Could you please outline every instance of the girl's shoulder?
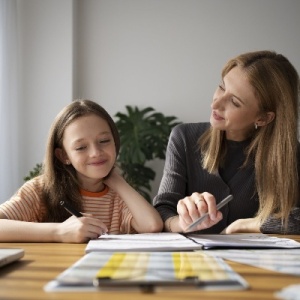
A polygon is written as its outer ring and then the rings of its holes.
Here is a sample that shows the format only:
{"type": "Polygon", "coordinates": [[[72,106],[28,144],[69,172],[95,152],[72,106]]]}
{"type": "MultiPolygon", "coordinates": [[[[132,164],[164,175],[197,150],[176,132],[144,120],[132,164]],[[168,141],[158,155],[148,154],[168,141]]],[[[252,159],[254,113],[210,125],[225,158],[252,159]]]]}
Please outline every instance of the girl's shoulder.
{"type": "Polygon", "coordinates": [[[25,189],[31,188],[35,190],[43,190],[45,182],[44,180],[44,176],[43,175],[39,175],[27,181],[22,185],[20,189],[22,189],[27,188],[25,189]]]}
{"type": "Polygon", "coordinates": [[[44,188],[44,179],[43,174],[39,176],[35,177],[25,182],[16,192],[11,198],[12,200],[16,197],[21,198],[33,199],[34,198],[41,200],[43,194],[44,188]]]}
{"type": "Polygon", "coordinates": [[[16,192],[13,196],[1,205],[1,209],[4,214],[10,219],[15,219],[25,221],[36,222],[40,222],[45,212],[45,208],[43,202],[42,202],[44,182],[42,177],[37,177],[25,182],[16,192]]]}

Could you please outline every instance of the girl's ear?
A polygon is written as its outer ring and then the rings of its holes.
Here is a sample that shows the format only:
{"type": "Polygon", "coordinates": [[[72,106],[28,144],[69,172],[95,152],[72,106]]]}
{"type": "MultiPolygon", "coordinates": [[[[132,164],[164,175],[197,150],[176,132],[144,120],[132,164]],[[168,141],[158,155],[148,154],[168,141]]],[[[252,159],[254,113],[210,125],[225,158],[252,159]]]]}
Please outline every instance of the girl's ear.
{"type": "Polygon", "coordinates": [[[261,127],[264,126],[265,126],[271,122],[275,119],[275,113],[273,112],[268,112],[266,113],[261,117],[257,120],[256,124],[261,127]]]}
{"type": "Polygon", "coordinates": [[[54,152],[55,156],[64,164],[70,165],[69,164],[71,163],[66,154],[64,150],[60,148],[56,148],[54,152]]]}

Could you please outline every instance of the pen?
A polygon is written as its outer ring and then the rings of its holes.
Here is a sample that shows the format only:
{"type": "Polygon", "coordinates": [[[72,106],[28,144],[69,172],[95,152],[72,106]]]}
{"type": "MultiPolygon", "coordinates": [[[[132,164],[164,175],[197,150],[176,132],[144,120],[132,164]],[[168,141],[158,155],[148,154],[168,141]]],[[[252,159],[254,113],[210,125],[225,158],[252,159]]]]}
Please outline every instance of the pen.
{"type": "Polygon", "coordinates": [[[60,205],[64,207],[69,213],[77,217],[82,217],[83,215],[67,203],[64,201],[60,201],[60,205]]]}
{"type": "MultiPolygon", "coordinates": [[[[75,209],[69,204],[62,200],[61,202],[60,200],[60,205],[64,207],[69,213],[77,217],[78,217],[78,218],[83,216],[80,212],[75,209]]],[[[102,235],[108,235],[105,231],[102,235]]]]}
{"type": "MultiPolygon", "coordinates": [[[[190,230],[195,227],[205,219],[209,214],[210,213],[206,213],[196,220],[191,224],[188,227],[185,231],[186,232],[192,231],[190,230]]],[[[218,211],[220,209],[230,201],[234,198],[232,197],[234,196],[230,195],[225,198],[219,203],[218,203],[216,207],[218,211]]]]}

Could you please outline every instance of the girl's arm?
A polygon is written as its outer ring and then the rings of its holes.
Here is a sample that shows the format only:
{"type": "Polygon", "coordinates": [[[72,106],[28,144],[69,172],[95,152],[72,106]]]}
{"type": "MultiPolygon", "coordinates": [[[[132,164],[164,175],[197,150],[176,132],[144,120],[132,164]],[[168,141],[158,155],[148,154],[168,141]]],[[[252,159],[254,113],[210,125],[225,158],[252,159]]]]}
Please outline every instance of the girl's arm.
{"type": "Polygon", "coordinates": [[[79,218],[73,216],[62,223],[41,223],[31,222],[12,220],[8,220],[4,214],[0,212],[0,242],[54,242],[77,243],[82,243],[86,242],[90,239],[98,238],[103,233],[107,230],[104,224],[99,220],[86,216],[79,218]]]}
{"type": "Polygon", "coordinates": [[[122,199],[126,204],[130,211],[133,217],[132,222],[132,226],[136,231],[140,233],[153,232],[158,232],[162,231],[163,225],[162,219],[156,209],[134,189],[127,183],[125,179],[121,176],[116,168],[114,168],[108,178],[103,182],[106,184],[116,192],[117,192],[122,199]]]}

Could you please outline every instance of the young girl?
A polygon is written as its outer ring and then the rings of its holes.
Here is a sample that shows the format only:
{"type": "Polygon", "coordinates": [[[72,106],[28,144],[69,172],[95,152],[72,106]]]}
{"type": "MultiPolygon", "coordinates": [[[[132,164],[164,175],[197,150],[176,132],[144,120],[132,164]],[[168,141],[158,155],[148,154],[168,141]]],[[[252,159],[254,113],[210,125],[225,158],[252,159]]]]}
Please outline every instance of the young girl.
{"type": "Polygon", "coordinates": [[[0,205],[0,242],[51,242],[82,243],[106,233],[117,234],[151,232],[158,232],[162,230],[162,221],[157,211],[137,192],[129,185],[114,167],[120,146],[118,131],[110,115],[98,104],[89,100],[76,100],[64,108],[57,116],[50,130],[43,168],[43,174],[25,183],[11,199],[0,205]],[[82,217],[73,216],[59,204],[62,200],[76,210],[82,213],[82,217]]]}

